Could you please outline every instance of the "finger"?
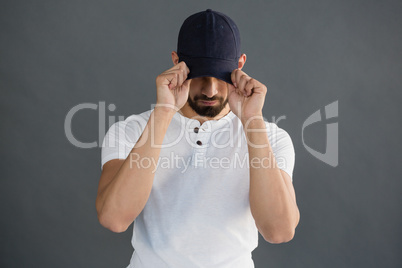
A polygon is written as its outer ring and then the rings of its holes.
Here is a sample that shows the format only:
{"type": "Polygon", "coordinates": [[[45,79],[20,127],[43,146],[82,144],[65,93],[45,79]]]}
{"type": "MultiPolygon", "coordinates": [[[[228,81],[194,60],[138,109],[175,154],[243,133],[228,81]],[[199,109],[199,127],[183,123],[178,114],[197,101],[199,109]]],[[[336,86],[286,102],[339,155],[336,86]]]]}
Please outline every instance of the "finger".
{"type": "Polygon", "coordinates": [[[187,76],[188,78],[189,70],[187,66],[185,70],[184,68],[181,74],[182,79],[182,83],[185,83],[183,82],[187,81],[187,76]]]}
{"type": "Polygon", "coordinates": [[[181,62],[175,65],[169,69],[162,73],[163,74],[168,74],[176,72],[179,70],[183,70],[186,74],[187,76],[190,71],[188,67],[187,66],[184,61],[181,62]]]}
{"type": "Polygon", "coordinates": [[[173,83],[174,81],[174,85],[169,86],[169,88],[172,88],[172,86],[177,87],[181,86],[187,76],[183,75],[185,71],[181,69],[176,69],[174,70],[169,70],[164,73],[163,74],[169,82],[169,84],[173,83]]]}
{"type": "Polygon", "coordinates": [[[247,76],[248,75],[244,73],[244,72],[239,69],[236,69],[232,72],[231,77],[232,81],[235,87],[238,88],[239,88],[240,79],[243,74],[247,76]]]}
{"type": "Polygon", "coordinates": [[[236,89],[232,84],[228,84],[228,97],[233,95],[232,94],[232,93],[236,93],[237,95],[236,90],[236,89]]]}
{"type": "Polygon", "coordinates": [[[177,67],[177,69],[183,70],[186,75],[189,75],[187,74],[191,71],[190,70],[184,61],[181,62],[176,65],[177,67]]]}
{"type": "Polygon", "coordinates": [[[191,80],[185,80],[182,85],[181,88],[183,90],[187,90],[188,92],[190,81],[191,80]]]}
{"type": "Polygon", "coordinates": [[[173,74],[169,74],[169,76],[168,74],[166,78],[169,82],[168,87],[170,88],[168,89],[172,89],[176,88],[177,84],[177,75],[173,74]]]}
{"type": "Polygon", "coordinates": [[[238,86],[238,88],[240,92],[242,95],[246,95],[245,86],[247,83],[251,78],[246,75],[244,73],[242,74],[241,75],[239,79],[240,79],[238,86]]]}
{"type": "Polygon", "coordinates": [[[240,79],[239,81],[240,74],[241,76],[241,71],[239,69],[235,69],[232,73],[231,77],[233,82],[234,88],[234,92],[235,90],[236,94],[241,95],[241,91],[239,87],[240,79]]]}
{"type": "Polygon", "coordinates": [[[233,84],[234,87],[237,87],[236,74],[236,72],[239,70],[237,69],[236,69],[232,71],[231,76],[231,80],[233,84]]]}
{"type": "Polygon", "coordinates": [[[180,62],[169,69],[168,70],[168,71],[173,70],[177,70],[184,67],[183,66],[185,63],[182,61],[183,62],[180,62]]]}
{"type": "Polygon", "coordinates": [[[241,94],[242,89],[241,84],[240,86],[241,82],[241,78],[245,73],[239,69],[238,69],[235,74],[235,80],[237,85],[238,91],[239,89],[241,94]]]}
{"type": "Polygon", "coordinates": [[[187,78],[189,71],[189,69],[183,61],[183,63],[178,70],[174,71],[178,73],[178,86],[181,86],[187,78]]]}
{"type": "Polygon", "coordinates": [[[187,87],[188,89],[190,82],[190,80],[185,80],[182,86],[185,87],[187,87]]]}
{"type": "Polygon", "coordinates": [[[180,70],[177,70],[175,74],[176,74],[177,80],[177,87],[180,87],[184,81],[183,74],[184,70],[182,69],[178,69],[180,70]]]}
{"type": "Polygon", "coordinates": [[[248,80],[246,86],[245,84],[244,90],[246,94],[246,96],[251,96],[254,92],[255,87],[257,86],[256,84],[256,80],[251,78],[251,79],[248,80]]]}
{"type": "Polygon", "coordinates": [[[186,76],[190,73],[190,70],[185,62],[183,60],[183,66],[182,66],[185,72],[186,76]]]}
{"type": "Polygon", "coordinates": [[[236,81],[238,85],[239,83],[241,78],[244,74],[247,78],[248,75],[244,72],[242,70],[238,69],[236,73],[236,81]]]}

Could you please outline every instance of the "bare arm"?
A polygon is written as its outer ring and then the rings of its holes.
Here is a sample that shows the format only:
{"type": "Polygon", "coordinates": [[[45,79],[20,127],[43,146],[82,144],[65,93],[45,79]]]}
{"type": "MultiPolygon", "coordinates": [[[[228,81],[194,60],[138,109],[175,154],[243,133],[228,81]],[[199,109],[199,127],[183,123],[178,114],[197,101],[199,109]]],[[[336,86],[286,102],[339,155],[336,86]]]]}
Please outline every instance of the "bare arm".
{"type": "Polygon", "coordinates": [[[96,207],[99,221],[105,227],[115,232],[124,232],[128,227],[142,211],[149,197],[152,187],[154,176],[154,171],[159,158],[162,143],[166,132],[176,110],[183,106],[188,96],[188,81],[185,82],[189,70],[183,61],[158,76],[156,80],[157,88],[157,105],[152,113],[144,130],[138,141],[125,160],[112,160],[105,164],[102,173],[99,184],[96,202],[96,207]],[[152,164],[148,166],[142,166],[138,164],[139,160],[145,158],[152,164]]]}
{"type": "MultiPolygon", "coordinates": [[[[161,144],[173,115],[157,108],[155,108],[140,138],[135,145],[139,144],[142,146],[134,147],[115,175],[111,174],[108,176],[113,176],[111,181],[107,184],[102,181],[108,177],[101,177],[96,204],[99,220],[103,226],[113,231],[118,232],[125,231],[143,209],[147,201],[152,188],[154,173],[152,172],[155,168],[154,164],[157,163],[160,154],[160,150],[159,146],[151,146],[151,132],[153,132],[154,144],[161,144]],[[150,166],[143,167],[134,162],[140,157],[149,159],[150,166]]],[[[103,172],[108,172],[106,165],[103,172]]]]}
{"type": "Polygon", "coordinates": [[[240,118],[247,137],[250,166],[250,190],[249,194],[250,208],[258,229],[266,241],[273,243],[279,243],[286,242],[292,239],[294,235],[295,229],[299,221],[299,211],[297,205],[293,186],[289,175],[279,169],[267,136],[265,123],[262,116],[262,110],[264,103],[267,90],[266,86],[246,74],[239,68],[232,72],[232,77],[233,86],[229,84],[229,104],[233,112],[240,118]],[[259,130],[258,132],[249,130],[259,130]]]}
{"type": "MultiPolygon", "coordinates": [[[[296,202],[294,189],[289,175],[285,172],[279,169],[267,136],[266,132],[257,132],[245,130],[248,141],[248,147],[250,166],[250,191],[249,195],[251,211],[260,232],[263,236],[265,240],[271,243],[281,243],[290,241],[294,235],[295,229],[298,224],[300,215],[296,202]],[[259,148],[262,144],[263,148],[259,148]]],[[[266,130],[265,122],[261,118],[250,121],[248,128],[253,129],[266,130]]]]}

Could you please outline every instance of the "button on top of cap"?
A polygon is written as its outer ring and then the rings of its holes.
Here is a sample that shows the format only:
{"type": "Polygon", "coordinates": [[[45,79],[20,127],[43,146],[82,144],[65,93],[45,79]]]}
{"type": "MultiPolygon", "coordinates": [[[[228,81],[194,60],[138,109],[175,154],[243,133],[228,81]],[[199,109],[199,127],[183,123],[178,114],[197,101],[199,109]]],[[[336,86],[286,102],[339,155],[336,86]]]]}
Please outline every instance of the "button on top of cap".
{"type": "Polygon", "coordinates": [[[212,12],[212,10],[211,9],[207,9],[206,12],[212,12]]]}

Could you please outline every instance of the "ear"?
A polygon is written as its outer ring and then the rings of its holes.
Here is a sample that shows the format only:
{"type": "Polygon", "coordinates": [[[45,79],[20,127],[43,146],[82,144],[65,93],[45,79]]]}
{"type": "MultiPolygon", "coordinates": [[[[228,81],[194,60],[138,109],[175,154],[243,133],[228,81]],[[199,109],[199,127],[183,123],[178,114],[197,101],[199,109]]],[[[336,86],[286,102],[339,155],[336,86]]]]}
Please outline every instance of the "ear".
{"type": "Polygon", "coordinates": [[[238,66],[239,69],[242,69],[246,61],[246,54],[243,53],[240,57],[239,59],[238,66]]]}
{"type": "Polygon", "coordinates": [[[172,60],[175,66],[176,65],[177,65],[179,61],[179,59],[178,54],[174,51],[172,51],[171,56],[172,56],[172,60]]]}

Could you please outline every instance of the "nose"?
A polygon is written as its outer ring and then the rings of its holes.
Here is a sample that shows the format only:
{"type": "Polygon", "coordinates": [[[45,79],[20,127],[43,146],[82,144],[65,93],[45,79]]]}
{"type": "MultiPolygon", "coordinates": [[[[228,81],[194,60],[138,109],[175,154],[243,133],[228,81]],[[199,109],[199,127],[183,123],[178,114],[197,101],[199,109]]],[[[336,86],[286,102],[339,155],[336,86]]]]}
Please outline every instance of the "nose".
{"type": "Polygon", "coordinates": [[[203,80],[203,85],[202,94],[208,97],[208,98],[212,98],[214,96],[218,93],[218,79],[213,77],[204,77],[203,80]]]}

